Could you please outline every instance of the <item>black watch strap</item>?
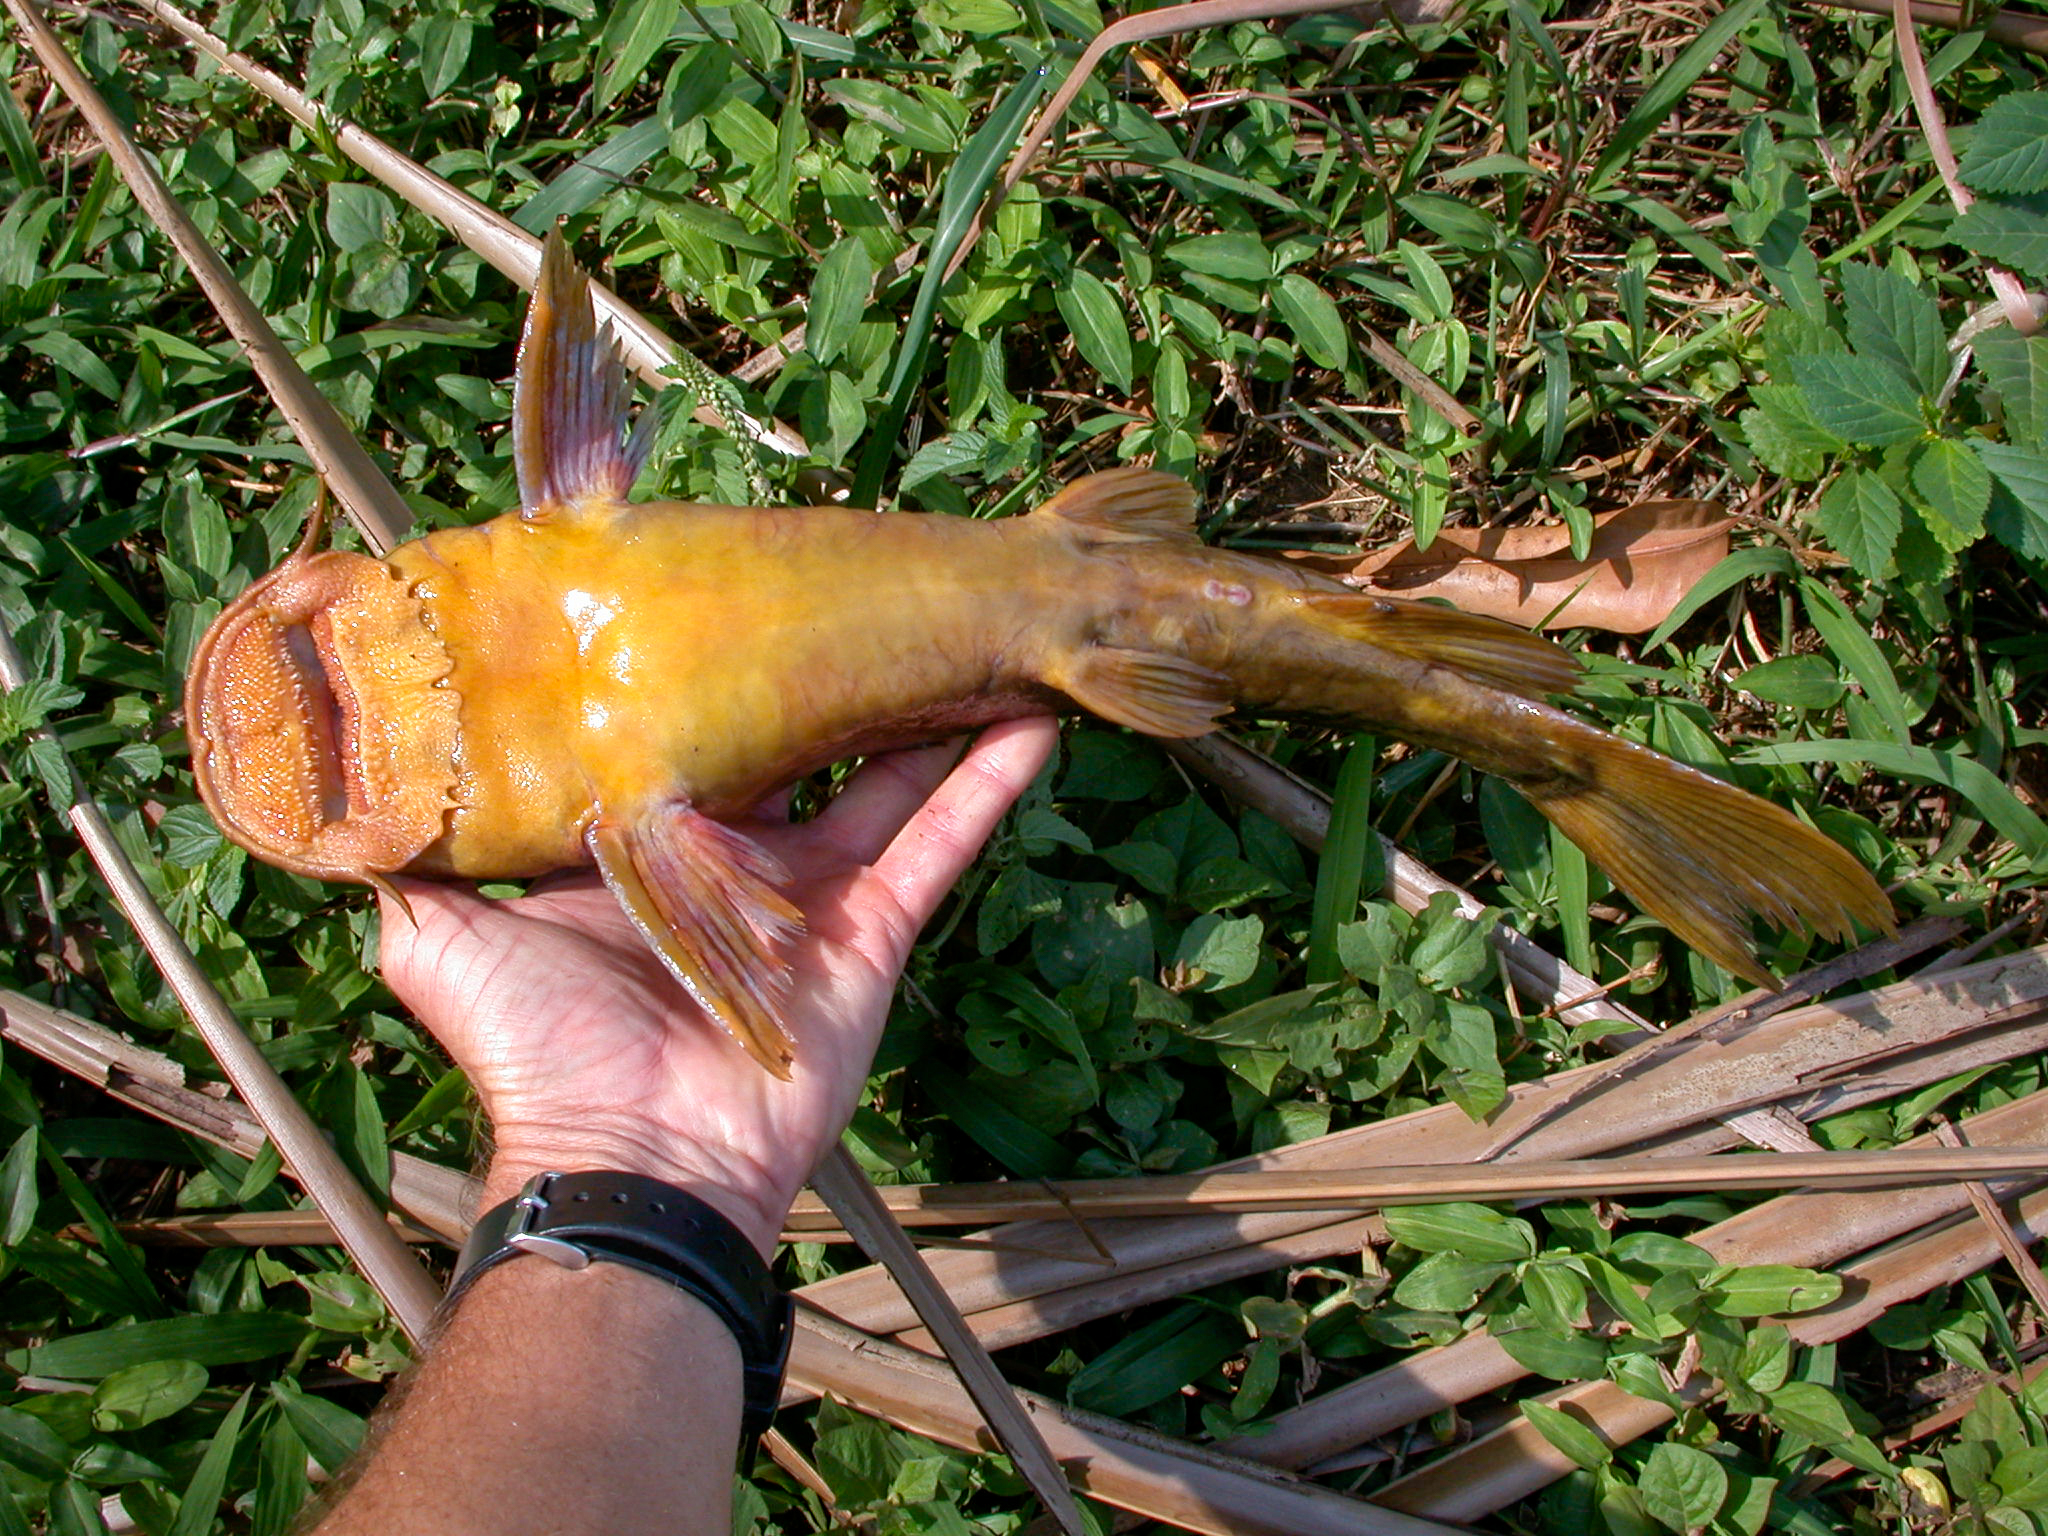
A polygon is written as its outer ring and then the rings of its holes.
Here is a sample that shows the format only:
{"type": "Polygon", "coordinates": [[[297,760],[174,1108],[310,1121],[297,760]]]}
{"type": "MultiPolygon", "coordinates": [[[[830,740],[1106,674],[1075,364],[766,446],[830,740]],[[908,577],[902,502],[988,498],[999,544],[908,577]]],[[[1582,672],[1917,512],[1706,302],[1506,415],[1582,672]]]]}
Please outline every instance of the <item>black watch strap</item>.
{"type": "Polygon", "coordinates": [[[768,1428],[779,1399],[791,1336],[792,1310],[755,1248],[722,1213],[689,1193],[647,1177],[619,1172],[550,1172],[535,1176],[518,1196],[483,1214],[469,1233],[440,1311],[444,1317],[479,1274],[523,1253],[544,1257],[568,1269],[582,1269],[594,1261],[616,1262],[662,1278],[703,1302],[727,1325],[739,1343],[743,1365],[743,1437],[752,1438],[768,1428]]]}

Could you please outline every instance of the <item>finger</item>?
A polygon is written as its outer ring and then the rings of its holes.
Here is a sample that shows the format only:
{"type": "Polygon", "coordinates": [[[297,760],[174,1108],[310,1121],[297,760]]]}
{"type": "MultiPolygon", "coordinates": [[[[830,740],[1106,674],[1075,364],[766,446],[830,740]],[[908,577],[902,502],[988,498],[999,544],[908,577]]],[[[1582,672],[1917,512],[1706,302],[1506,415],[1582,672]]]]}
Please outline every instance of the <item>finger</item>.
{"type": "Polygon", "coordinates": [[[1033,717],[1001,723],[986,730],[949,776],[912,817],[874,865],[873,875],[891,891],[909,919],[912,935],[924,926],[946,893],[976,857],[1005,814],[1048,761],[1058,736],[1057,722],[1048,717],[1033,717]]]}
{"type": "Polygon", "coordinates": [[[930,746],[888,753],[870,759],[845,784],[826,808],[804,828],[805,842],[821,842],[851,865],[870,865],[880,858],[918,809],[927,802],[960,759],[964,738],[956,738],[930,746]]]}

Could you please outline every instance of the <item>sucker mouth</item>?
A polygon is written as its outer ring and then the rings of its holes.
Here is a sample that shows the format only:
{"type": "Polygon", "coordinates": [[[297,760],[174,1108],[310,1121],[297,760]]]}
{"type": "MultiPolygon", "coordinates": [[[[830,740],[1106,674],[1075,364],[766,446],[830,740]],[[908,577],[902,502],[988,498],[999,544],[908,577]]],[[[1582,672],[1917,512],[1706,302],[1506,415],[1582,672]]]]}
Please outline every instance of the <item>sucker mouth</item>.
{"type": "Polygon", "coordinates": [[[226,837],[270,863],[317,878],[368,881],[404,866],[443,834],[458,779],[460,697],[445,681],[453,663],[428,621],[424,605],[388,567],[363,555],[333,552],[294,556],[222,612],[196,650],[186,692],[196,787],[226,837]]]}

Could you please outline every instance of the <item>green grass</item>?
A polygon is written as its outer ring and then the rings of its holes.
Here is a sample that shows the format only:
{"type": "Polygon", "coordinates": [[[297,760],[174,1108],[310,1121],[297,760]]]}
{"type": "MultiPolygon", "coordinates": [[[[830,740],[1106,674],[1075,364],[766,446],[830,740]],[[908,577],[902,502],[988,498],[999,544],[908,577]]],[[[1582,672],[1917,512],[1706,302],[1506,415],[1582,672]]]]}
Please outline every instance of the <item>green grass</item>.
{"type": "MultiPolygon", "coordinates": [[[[2043,65],[1974,35],[1928,46],[1981,210],[1961,240],[1907,106],[1886,26],[1755,1],[1645,12],[1478,0],[1454,26],[1368,31],[1341,17],[1233,27],[1147,46],[1196,106],[1178,117],[1137,69],[1111,64],[948,282],[935,278],[1048,62],[1056,76],[1104,20],[1086,0],[795,5],[244,4],[209,18],[226,36],[532,231],[565,219],[578,251],[703,362],[728,375],[804,321],[811,345],[742,387],[746,409],[801,431],[809,459],[751,450],[673,410],[659,456],[664,494],[740,502],[852,483],[894,505],[981,516],[1021,508],[1084,469],[1147,459],[1199,483],[1209,538],[1269,547],[1295,513],[1378,540],[1450,522],[1569,524],[1643,496],[1710,496],[1743,514],[1745,546],[1647,643],[1587,635],[1590,716],[1806,810],[1894,885],[1902,916],[1954,908],[1981,934],[2019,909],[2048,868],[2040,805],[2048,487],[2048,342],[1986,331],[1953,388],[1946,344],[1989,295],[1975,250],[1994,248],[2038,282],[2042,190],[2026,151],[2043,65]],[[1370,326],[1481,423],[1471,437],[1370,360],[1370,326]]],[[[0,701],[0,904],[10,987],[114,1026],[205,1077],[206,1058],[44,796],[54,765],[25,730],[48,718],[219,985],[360,1169],[380,1183],[388,1145],[463,1165],[478,1128],[438,1054],[364,969],[375,927],[362,901],[249,863],[194,806],[177,717],[184,662],[218,606],[288,550],[314,497],[309,471],[177,262],[11,42],[0,46],[0,427],[0,604],[42,682],[0,701]]],[[[1440,906],[1413,917],[1324,875],[1275,824],[1186,779],[1148,743],[1080,726],[913,965],[919,992],[888,1033],[857,1150],[886,1179],[1179,1171],[1449,1098],[1481,1114],[1513,1083],[1581,1059],[1581,1034],[1514,1011],[1476,931],[1440,906]]],[[[1587,1470],[1500,1520],[1504,1529],[1871,1529],[1907,1496],[1857,1436],[1906,1413],[1896,1380],[1994,1365],[2040,1321],[2002,1277],[1937,1291],[1848,1346],[1794,1350],[1675,1243],[1726,1202],[1639,1203],[1611,1235],[1579,1205],[1512,1217],[1474,1207],[1398,1221],[1385,1269],[1247,1281],[1008,1352],[1017,1378],[1182,1434],[1233,1436],[1295,1398],[1306,1347],[1329,1384],[1490,1319],[1543,1372],[1613,1376],[1650,1395],[1690,1337],[1728,1397],[1609,1457],[1543,1424],[1587,1470]],[[1830,1450],[1868,1469],[1808,1499],[1790,1490],[1830,1450]],[[1579,1327],[1590,1294],[1627,1326],[1579,1327]],[[1630,1286],[1664,1277],[1655,1313],[1630,1286]]],[[[32,1379],[0,1405],[0,1530],[92,1531],[104,1494],[153,1532],[285,1531],[313,1459],[344,1457],[402,1348],[381,1308],[332,1252],[130,1249],[109,1222],[143,1213],[288,1204],[275,1170],[163,1132],[11,1048],[0,1071],[0,1324],[32,1379]]],[[[476,258],[211,67],[94,15],[68,34],[208,233],[429,526],[489,518],[513,504],[507,386],[522,297],[476,258]]],[[[1378,827],[1656,1020],[1678,1021],[1736,989],[1637,916],[1516,801],[1424,751],[1347,762],[1342,738],[1260,730],[1258,743],[1340,797],[1346,846],[1378,827]]],[[[1030,1512],[1010,1474],[829,1407],[787,1425],[852,1510],[890,1531],[1015,1530],[1030,1512]]],[[[2047,1444],[2039,1403],[1998,1399],[1938,1448],[1894,1456],[1939,1478],[1973,1528],[2034,1531],[2047,1444]]],[[[2025,1061],[1821,1131],[1827,1144],[1885,1144],[1939,1100],[1957,1114],[2040,1086],[2025,1061]]],[[[824,1523],[816,1500],[764,1460],[742,1516],[795,1531],[824,1523]]],[[[1774,1275],[1777,1305],[1812,1305],[1821,1281],[1774,1275]]],[[[1784,970],[1816,953],[1790,935],[1765,951],[1784,970]]],[[[805,1248],[791,1262],[807,1278],[843,1260],[805,1248]]]]}

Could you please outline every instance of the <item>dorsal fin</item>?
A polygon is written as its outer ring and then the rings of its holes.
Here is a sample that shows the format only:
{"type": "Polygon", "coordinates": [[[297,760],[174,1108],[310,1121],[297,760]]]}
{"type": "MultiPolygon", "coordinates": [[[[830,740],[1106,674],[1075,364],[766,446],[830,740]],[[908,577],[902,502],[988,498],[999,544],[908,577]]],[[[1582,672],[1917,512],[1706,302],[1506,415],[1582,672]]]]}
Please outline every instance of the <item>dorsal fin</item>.
{"type": "Polygon", "coordinates": [[[1296,600],[1319,623],[1351,638],[1422,662],[1444,666],[1480,682],[1520,696],[1537,699],[1572,691],[1582,668],[1576,658],[1548,640],[1505,622],[1431,604],[1360,593],[1317,592],[1298,593],[1296,600]]]}
{"type": "MultiPolygon", "coordinates": [[[[550,231],[543,244],[542,257],[522,336],[515,379],[513,417],[514,455],[523,515],[532,518],[565,512],[592,498],[615,504],[626,498],[645,459],[652,435],[642,430],[625,433],[628,393],[625,371],[609,332],[599,330],[587,276],[575,261],[558,231],[550,231]]],[[[643,413],[641,429],[653,418],[643,413]]]]}
{"type": "Polygon", "coordinates": [[[1088,475],[1069,484],[1035,510],[1037,515],[1054,517],[1083,526],[1102,537],[1121,540],[1193,539],[1196,499],[1193,489],[1178,477],[1152,469],[1127,467],[1088,475]]]}

